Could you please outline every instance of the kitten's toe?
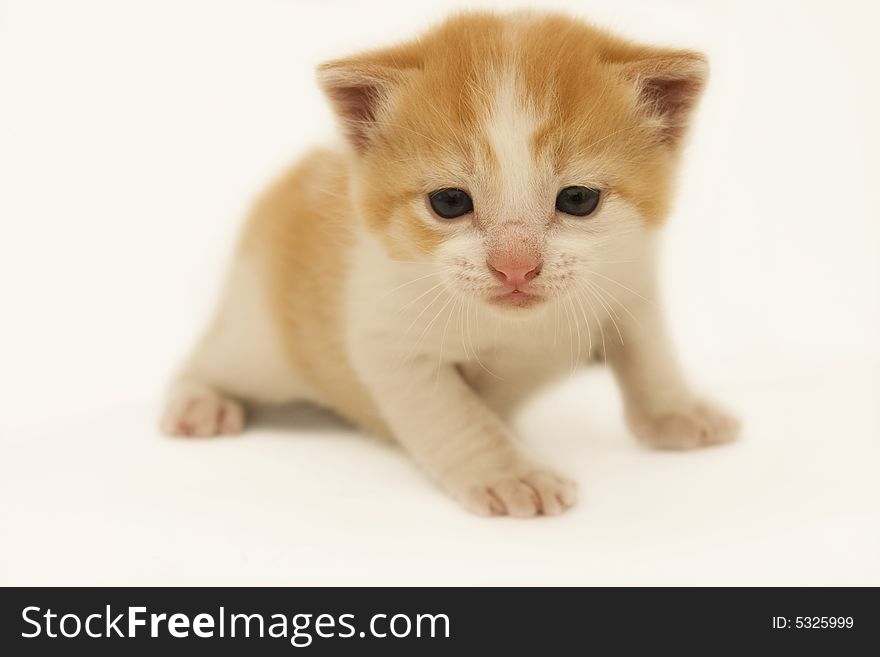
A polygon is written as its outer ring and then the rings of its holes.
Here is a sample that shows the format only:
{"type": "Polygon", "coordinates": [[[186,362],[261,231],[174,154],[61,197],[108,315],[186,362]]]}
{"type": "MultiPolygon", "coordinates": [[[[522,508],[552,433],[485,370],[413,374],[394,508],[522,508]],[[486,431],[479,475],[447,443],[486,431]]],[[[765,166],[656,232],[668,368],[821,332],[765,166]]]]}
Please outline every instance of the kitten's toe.
{"type": "Polygon", "coordinates": [[[175,436],[185,436],[204,437],[239,433],[244,427],[244,409],[240,402],[225,397],[212,391],[202,390],[175,395],[169,402],[161,424],[164,433],[175,436]]]}
{"type": "Polygon", "coordinates": [[[694,401],[677,408],[651,413],[632,412],[628,414],[628,421],[631,429],[638,438],[650,446],[661,449],[690,449],[726,443],[734,440],[739,436],[740,422],[727,412],[710,403],[702,401],[694,401]]]}
{"type": "Polygon", "coordinates": [[[558,515],[573,505],[576,500],[576,483],[559,475],[543,470],[532,470],[526,472],[490,477],[485,481],[467,486],[459,497],[466,508],[479,515],[496,516],[532,517],[542,515],[558,515]]]}

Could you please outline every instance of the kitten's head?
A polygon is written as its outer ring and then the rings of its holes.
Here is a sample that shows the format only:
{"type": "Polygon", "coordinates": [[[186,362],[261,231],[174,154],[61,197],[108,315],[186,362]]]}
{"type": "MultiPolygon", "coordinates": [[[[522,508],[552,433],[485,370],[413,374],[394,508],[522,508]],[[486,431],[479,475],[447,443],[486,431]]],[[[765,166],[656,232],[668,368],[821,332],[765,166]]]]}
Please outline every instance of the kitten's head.
{"type": "Polygon", "coordinates": [[[498,310],[516,313],[577,292],[592,275],[627,252],[625,246],[644,237],[667,214],[672,176],[689,116],[705,82],[706,61],[699,53],[639,46],[569,18],[555,16],[466,14],[449,20],[417,41],[322,65],[319,78],[339,117],[355,157],[353,194],[361,214],[395,260],[426,263],[442,273],[450,290],[479,298],[498,310]]]}

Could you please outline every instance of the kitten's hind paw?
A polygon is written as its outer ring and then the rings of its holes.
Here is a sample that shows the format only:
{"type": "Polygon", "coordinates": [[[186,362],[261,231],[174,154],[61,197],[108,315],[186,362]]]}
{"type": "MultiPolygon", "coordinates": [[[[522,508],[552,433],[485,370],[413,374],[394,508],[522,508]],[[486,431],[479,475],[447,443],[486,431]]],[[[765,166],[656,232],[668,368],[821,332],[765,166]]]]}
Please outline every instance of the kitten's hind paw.
{"type": "Polygon", "coordinates": [[[182,385],[175,388],[169,397],[161,425],[162,431],[169,435],[203,437],[240,433],[244,425],[244,407],[239,401],[224,396],[207,387],[182,385]]]}

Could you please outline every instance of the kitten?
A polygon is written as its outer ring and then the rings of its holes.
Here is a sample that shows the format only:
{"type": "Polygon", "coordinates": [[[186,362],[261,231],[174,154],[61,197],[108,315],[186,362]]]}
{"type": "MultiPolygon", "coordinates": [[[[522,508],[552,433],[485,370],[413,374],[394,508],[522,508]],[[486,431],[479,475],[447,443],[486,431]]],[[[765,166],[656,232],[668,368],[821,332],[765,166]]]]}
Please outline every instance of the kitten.
{"type": "Polygon", "coordinates": [[[239,432],[245,422],[242,402],[267,403],[306,400],[331,408],[369,432],[394,438],[454,498],[476,514],[526,516],[560,513],[575,502],[576,484],[527,453],[505,421],[517,404],[543,384],[597,358],[609,363],[622,391],[627,422],[637,438],[654,447],[680,449],[727,442],[739,432],[736,420],[695,394],[680,372],[657,295],[655,241],[669,209],[672,183],[688,121],[706,80],[707,63],[699,53],[637,45],[565,16],[468,14],[450,19],[418,40],[321,65],[318,78],[340,121],[347,148],[312,152],[275,184],[256,205],[239,248],[216,319],[171,386],[163,427],[170,434],[200,436],[239,432]]]}

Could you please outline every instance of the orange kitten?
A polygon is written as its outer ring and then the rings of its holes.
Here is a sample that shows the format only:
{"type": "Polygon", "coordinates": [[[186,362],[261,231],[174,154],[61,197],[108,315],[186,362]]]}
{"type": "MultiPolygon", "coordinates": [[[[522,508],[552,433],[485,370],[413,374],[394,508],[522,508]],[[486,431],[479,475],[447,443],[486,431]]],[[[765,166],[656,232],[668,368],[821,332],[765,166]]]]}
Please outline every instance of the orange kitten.
{"type": "Polygon", "coordinates": [[[559,513],[575,502],[576,484],[527,453],[504,420],[517,403],[543,384],[595,359],[606,360],[620,382],[629,426],[645,443],[662,448],[689,448],[729,441],[737,435],[737,422],[695,394],[682,377],[666,331],[656,289],[655,236],[669,210],[671,185],[688,120],[705,82],[707,63],[699,53],[638,45],[564,16],[468,14],[450,19],[420,39],[320,66],[319,78],[348,138],[345,151],[317,150],[292,169],[257,204],[236,258],[217,317],[171,387],[163,428],[170,433],[202,436],[240,431],[244,420],[242,402],[271,403],[305,399],[331,408],[368,431],[394,438],[451,495],[474,513],[525,516],[559,513]]]}

